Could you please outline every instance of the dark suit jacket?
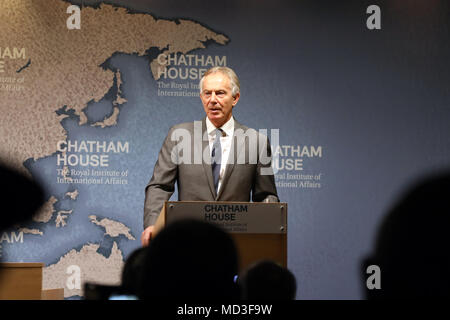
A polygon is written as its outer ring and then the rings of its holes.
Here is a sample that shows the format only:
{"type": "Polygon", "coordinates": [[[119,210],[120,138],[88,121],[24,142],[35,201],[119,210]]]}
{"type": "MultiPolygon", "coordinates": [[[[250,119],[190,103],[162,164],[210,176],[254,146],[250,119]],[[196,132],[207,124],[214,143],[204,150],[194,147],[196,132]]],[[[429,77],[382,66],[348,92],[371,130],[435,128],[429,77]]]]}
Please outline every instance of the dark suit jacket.
{"type": "Polygon", "coordinates": [[[215,191],[210,160],[209,142],[206,138],[206,117],[201,123],[201,134],[199,128],[200,122],[197,122],[196,139],[194,137],[195,122],[185,123],[174,126],[170,129],[161,149],[153,171],[153,175],[145,190],[144,228],[154,224],[164,204],[173,194],[176,181],[178,188],[178,200],[183,201],[240,201],[247,202],[251,199],[255,202],[279,202],[273,174],[261,174],[261,168],[271,171],[271,162],[262,163],[261,152],[271,157],[270,144],[268,138],[260,134],[255,130],[242,125],[235,120],[235,134],[232,141],[232,145],[224,176],[218,194],[215,191]],[[256,148],[250,148],[248,139],[236,139],[236,131],[239,129],[258,135],[259,141],[256,148]],[[192,139],[184,141],[172,141],[172,135],[178,136],[177,132],[189,133],[192,139]],[[189,156],[180,152],[181,145],[190,146],[192,151],[189,156]],[[190,164],[180,163],[177,155],[181,155],[185,159],[190,157],[190,164]],[[256,161],[251,161],[251,152],[256,161]],[[237,161],[242,158],[245,154],[245,161],[237,161]],[[206,161],[198,161],[198,159],[206,159],[206,161]],[[197,156],[197,165],[194,161],[197,156]],[[178,161],[173,161],[174,156],[178,161]]]}

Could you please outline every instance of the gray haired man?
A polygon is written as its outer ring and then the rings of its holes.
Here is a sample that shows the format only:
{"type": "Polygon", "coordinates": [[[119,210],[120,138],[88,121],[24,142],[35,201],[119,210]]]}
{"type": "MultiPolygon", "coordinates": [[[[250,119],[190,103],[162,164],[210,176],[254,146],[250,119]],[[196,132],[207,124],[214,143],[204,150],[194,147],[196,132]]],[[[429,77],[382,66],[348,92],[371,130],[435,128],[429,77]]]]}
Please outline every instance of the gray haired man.
{"type": "Polygon", "coordinates": [[[175,181],[178,187],[178,201],[236,201],[279,202],[273,174],[266,174],[271,171],[271,151],[268,139],[236,121],[232,115],[233,108],[238,103],[240,96],[240,85],[238,77],[232,69],[225,67],[215,67],[208,70],[203,76],[200,82],[200,96],[206,116],[202,121],[179,124],[171,128],[164,142],[155,165],[152,177],[145,190],[144,229],[141,238],[143,246],[148,245],[154,231],[154,226],[165,201],[169,200],[175,189],[175,181]],[[181,144],[176,143],[177,137],[188,134],[195,137],[196,130],[201,132],[202,139],[183,139],[185,147],[187,142],[190,152],[182,151],[184,159],[193,161],[177,161],[177,155],[181,154],[179,150],[181,144]],[[258,139],[241,139],[237,136],[238,132],[246,137],[254,136],[258,139]],[[263,161],[264,157],[269,160],[263,161]]]}

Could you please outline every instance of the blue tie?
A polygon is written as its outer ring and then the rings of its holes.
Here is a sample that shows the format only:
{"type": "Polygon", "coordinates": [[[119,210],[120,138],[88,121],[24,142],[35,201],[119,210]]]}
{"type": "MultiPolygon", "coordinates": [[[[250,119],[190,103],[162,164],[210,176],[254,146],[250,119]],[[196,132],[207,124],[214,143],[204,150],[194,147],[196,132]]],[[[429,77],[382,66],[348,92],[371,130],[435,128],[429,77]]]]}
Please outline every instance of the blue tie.
{"type": "Polygon", "coordinates": [[[212,171],[216,193],[217,195],[218,190],[218,186],[220,173],[221,163],[222,151],[220,142],[220,138],[222,135],[222,130],[220,129],[216,129],[216,138],[213,144],[211,157],[212,161],[212,171]]]}

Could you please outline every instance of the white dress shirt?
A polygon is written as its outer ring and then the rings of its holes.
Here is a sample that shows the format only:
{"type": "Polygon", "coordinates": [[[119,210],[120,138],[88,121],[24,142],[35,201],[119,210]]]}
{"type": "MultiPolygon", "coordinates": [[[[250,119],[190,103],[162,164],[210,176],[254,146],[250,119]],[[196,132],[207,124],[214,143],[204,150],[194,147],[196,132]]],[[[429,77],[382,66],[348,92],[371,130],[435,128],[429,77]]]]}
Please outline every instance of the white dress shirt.
{"type": "MultiPolygon", "coordinates": [[[[232,138],[234,133],[234,120],[233,115],[221,128],[225,134],[220,137],[221,148],[222,152],[220,172],[219,177],[218,188],[218,192],[219,192],[223,179],[225,173],[226,165],[230,152],[232,142],[232,138]]],[[[208,118],[206,118],[206,125],[207,129],[210,152],[212,152],[212,148],[216,137],[216,128],[208,118]]]]}

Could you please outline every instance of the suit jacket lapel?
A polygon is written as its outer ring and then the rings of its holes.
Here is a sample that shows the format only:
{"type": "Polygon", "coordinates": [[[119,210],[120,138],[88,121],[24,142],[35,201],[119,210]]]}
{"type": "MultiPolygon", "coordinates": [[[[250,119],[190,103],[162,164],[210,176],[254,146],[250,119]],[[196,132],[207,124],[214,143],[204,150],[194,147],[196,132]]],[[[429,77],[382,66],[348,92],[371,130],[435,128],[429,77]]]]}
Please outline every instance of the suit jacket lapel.
{"type": "Polygon", "coordinates": [[[201,147],[202,157],[204,156],[208,161],[202,161],[203,166],[210,190],[214,199],[216,199],[216,194],[213,177],[212,175],[211,158],[211,151],[209,147],[209,143],[208,139],[204,140],[203,137],[208,137],[208,135],[206,125],[206,118],[204,118],[202,122],[202,145],[201,147]]]}

